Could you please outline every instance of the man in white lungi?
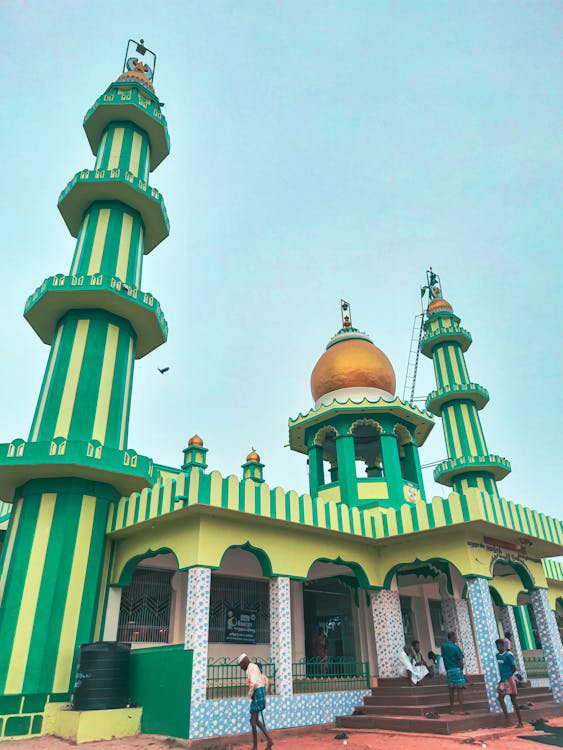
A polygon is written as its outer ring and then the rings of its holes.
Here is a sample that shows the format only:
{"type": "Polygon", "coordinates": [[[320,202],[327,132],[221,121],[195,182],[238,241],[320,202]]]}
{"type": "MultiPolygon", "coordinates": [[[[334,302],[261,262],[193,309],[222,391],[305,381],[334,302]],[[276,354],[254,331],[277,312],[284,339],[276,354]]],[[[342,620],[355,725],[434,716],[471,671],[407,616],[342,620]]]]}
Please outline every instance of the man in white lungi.
{"type": "Polygon", "coordinates": [[[419,684],[424,677],[429,673],[427,667],[423,665],[415,665],[410,654],[410,650],[405,643],[405,646],[400,650],[399,657],[399,667],[401,676],[406,676],[409,685],[413,686],[419,684]]]}

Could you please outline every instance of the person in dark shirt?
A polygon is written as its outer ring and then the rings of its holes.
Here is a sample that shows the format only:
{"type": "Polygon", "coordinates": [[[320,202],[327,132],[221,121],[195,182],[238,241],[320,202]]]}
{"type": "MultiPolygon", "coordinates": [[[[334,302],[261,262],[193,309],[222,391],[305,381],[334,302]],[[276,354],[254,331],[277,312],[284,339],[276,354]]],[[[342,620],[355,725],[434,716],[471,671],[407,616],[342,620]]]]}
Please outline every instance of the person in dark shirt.
{"type": "Polygon", "coordinates": [[[504,639],[499,638],[495,641],[497,648],[497,652],[496,656],[500,674],[500,680],[497,690],[498,699],[502,709],[507,725],[510,725],[507,708],[505,702],[505,696],[509,695],[518,718],[517,727],[521,728],[523,725],[519,706],[516,698],[517,692],[517,688],[514,674],[516,671],[516,666],[514,657],[511,652],[505,649],[504,639]]]}
{"type": "Polygon", "coordinates": [[[446,674],[449,691],[450,712],[454,714],[454,702],[455,692],[457,689],[457,694],[460,713],[469,713],[464,710],[463,701],[463,690],[466,684],[466,680],[463,672],[464,662],[464,655],[462,651],[456,643],[456,637],[455,632],[451,631],[447,633],[447,639],[441,647],[441,653],[446,674]]]}

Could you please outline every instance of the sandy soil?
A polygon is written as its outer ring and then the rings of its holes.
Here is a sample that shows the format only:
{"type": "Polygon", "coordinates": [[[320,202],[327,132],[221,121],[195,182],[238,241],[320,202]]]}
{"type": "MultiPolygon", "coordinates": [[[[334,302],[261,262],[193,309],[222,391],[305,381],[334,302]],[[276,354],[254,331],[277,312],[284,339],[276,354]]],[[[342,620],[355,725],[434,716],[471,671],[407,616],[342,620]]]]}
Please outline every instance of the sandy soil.
{"type": "MultiPolygon", "coordinates": [[[[519,738],[528,735],[540,736],[527,724],[524,730],[481,730],[448,737],[419,734],[397,734],[379,731],[369,732],[349,732],[346,740],[336,740],[335,736],[340,730],[308,731],[289,730],[272,732],[275,750],[338,750],[344,747],[348,750],[438,750],[461,750],[465,747],[479,749],[486,747],[490,750],[539,750],[549,746],[519,738]]],[[[183,750],[191,747],[195,750],[247,750],[251,747],[250,734],[246,742],[207,739],[191,745],[186,741],[146,735],[130,738],[82,744],[77,746],[67,741],[52,737],[44,737],[31,740],[5,742],[0,744],[0,750],[67,750],[78,747],[82,750],[183,750]]],[[[554,718],[549,721],[550,725],[563,727],[563,718],[554,718]]],[[[265,743],[260,741],[259,750],[265,750],[265,743]]]]}

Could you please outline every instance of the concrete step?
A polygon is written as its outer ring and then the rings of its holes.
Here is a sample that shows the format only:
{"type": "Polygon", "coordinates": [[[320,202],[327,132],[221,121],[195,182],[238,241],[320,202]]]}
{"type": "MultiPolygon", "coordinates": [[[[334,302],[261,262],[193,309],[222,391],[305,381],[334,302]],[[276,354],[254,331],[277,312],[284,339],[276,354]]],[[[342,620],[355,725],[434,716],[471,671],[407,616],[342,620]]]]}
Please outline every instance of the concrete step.
{"type": "MultiPolygon", "coordinates": [[[[448,695],[449,690],[446,685],[421,686],[414,687],[405,685],[401,689],[400,687],[386,688],[373,688],[370,694],[374,697],[386,695],[396,697],[400,699],[411,696],[429,696],[434,695],[439,696],[448,695]]],[[[465,687],[466,693],[481,693],[485,691],[484,685],[469,685],[465,687]]]]}
{"type": "MultiPolygon", "coordinates": [[[[449,702],[429,705],[365,705],[359,706],[356,710],[362,711],[364,715],[377,715],[381,716],[390,715],[403,715],[407,712],[412,715],[423,716],[425,712],[430,710],[442,714],[449,711],[449,702]]],[[[463,701],[466,709],[472,712],[488,711],[488,702],[486,698],[482,700],[463,701]]]]}
{"type": "MultiPolygon", "coordinates": [[[[401,714],[382,716],[377,715],[341,716],[336,718],[336,725],[341,728],[356,729],[379,729],[395,731],[433,733],[442,735],[482,728],[505,726],[502,714],[493,714],[488,711],[477,711],[466,715],[456,715],[442,714],[439,719],[428,719],[407,714],[401,714]]],[[[552,702],[536,704],[533,709],[524,709],[523,714],[524,720],[528,721],[536,718],[554,716],[563,716],[563,706],[552,702]]],[[[510,721],[515,722],[517,718],[512,713],[510,721]]]]}
{"type": "MultiPolygon", "coordinates": [[[[403,696],[397,695],[387,695],[384,693],[373,695],[369,695],[364,698],[364,705],[371,705],[402,706],[408,707],[417,705],[430,707],[434,705],[449,703],[449,696],[448,691],[444,692],[405,694],[403,696]]],[[[464,698],[468,701],[486,699],[486,694],[483,688],[482,690],[464,690],[464,698]]],[[[534,700],[536,696],[530,696],[529,700],[534,700]]]]}

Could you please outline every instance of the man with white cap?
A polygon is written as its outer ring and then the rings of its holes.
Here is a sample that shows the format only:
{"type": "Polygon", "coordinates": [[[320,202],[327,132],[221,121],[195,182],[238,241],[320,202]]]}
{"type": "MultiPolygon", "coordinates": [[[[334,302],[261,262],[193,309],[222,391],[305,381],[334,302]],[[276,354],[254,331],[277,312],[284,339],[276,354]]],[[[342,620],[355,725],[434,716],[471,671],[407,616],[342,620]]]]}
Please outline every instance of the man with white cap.
{"type": "Polygon", "coordinates": [[[253,750],[258,750],[257,727],[261,730],[267,741],[266,750],[270,750],[273,746],[273,742],[267,731],[263,722],[259,718],[259,713],[262,713],[266,706],[266,691],[268,684],[268,680],[257,664],[251,662],[246,653],[242,653],[237,660],[242,670],[246,672],[248,687],[248,696],[251,700],[250,709],[250,720],[253,737],[253,750]]]}

